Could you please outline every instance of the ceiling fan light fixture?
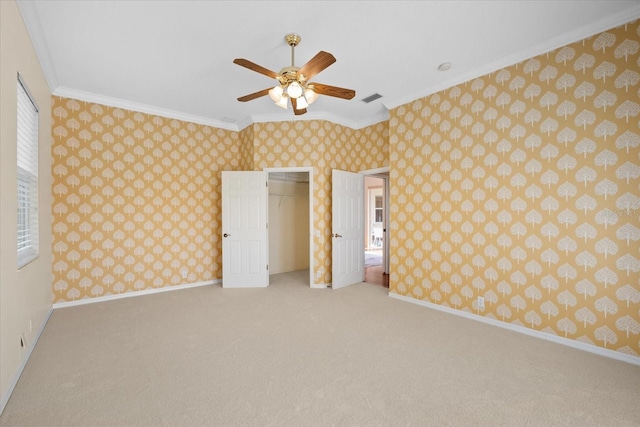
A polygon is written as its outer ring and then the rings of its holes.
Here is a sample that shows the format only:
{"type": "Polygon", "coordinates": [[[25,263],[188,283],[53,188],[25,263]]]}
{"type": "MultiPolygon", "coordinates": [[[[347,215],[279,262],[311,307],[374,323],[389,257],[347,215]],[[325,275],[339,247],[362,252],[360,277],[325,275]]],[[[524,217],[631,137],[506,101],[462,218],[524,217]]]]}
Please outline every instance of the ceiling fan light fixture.
{"type": "Polygon", "coordinates": [[[296,103],[296,109],[301,110],[301,109],[305,109],[307,108],[309,104],[307,100],[306,100],[304,96],[301,96],[297,98],[296,103]]]}
{"type": "Polygon", "coordinates": [[[312,104],[318,98],[318,94],[311,88],[310,87],[306,89],[304,95],[308,104],[312,104]]]}
{"type": "Polygon", "coordinates": [[[288,109],[288,98],[286,94],[283,94],[279,100],[275,102],[276,105],[284,109],[288,109]]]}
{"type": "Polygon", "coordinates": [[[301,67],[295,66],[294,49],[299,43],[301,38],[298,34],[293,33],[285,35],[285,40],[291,48],[291,65],[283,68],[277,73],[243,58],[235,58],[233,63],[277,80],[276,86],[258,91],[238,98],[239,102],[245,102],[268,95],[281,108],[288,109],[289,99],[296,116],[306,114],[308,106],[316,100],[320,94],[343,99],[351,99],[356,95],[354,90],[317,83],[310,83],[311,79],[336,61],[333,55],[324,51],[319,52],[301,67]]]}
{"type": "Polygon", "coordinates": [[[298,98],[302,95],[303,91],[302,86],[296,81],[294,81],[289,84],[287,88],[287,93],[290,98],[298,98]]]}
{"type": "Polygon", "coordinates": [[[282,97],[284,92],[282,86],[277,85],[270,90],[269,91],[269,95],[273,101],[277,103],[282,97]]]}

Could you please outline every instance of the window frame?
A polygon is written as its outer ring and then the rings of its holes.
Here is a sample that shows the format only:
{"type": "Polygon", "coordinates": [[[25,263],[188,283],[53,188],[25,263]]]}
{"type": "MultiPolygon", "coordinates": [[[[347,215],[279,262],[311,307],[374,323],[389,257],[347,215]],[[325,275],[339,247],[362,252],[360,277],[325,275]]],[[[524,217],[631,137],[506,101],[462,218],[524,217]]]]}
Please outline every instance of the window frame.
{"type": "Polygon", "coordinates": [[[17,268],[21,269],[39,257],[39,210],[38,189],[39,109],[27,86],[18,72],[17,81],[16,103],[17,109],[16,128],[16,190],[17,216],[16,220],[17,234],[17,268]]]}
{"type": "Polygon", "coordinates": [[[374,222],[377,223],[382,223],[384,218],[384,205],[383,196],[381,195],[377,195],[375,196],[374,197],[374,222]],[[379,203],[380,201],[379,206],[378,205],[378,201],[379,203]],[[377,220],[380,219],[379,221],[377,220]]]}

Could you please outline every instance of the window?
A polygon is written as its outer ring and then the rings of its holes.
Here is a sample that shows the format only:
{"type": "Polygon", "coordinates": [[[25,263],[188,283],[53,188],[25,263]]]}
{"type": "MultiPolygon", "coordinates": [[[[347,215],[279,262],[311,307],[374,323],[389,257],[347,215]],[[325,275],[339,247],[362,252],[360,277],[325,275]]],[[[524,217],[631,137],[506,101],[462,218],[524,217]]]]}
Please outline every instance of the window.
{"type": "Polygon", "coordinates": [[[17,91],[17,261],[17,267],[21,268],[38,257],[39,252],[38,219],[38,110],[36,105],[18,74],[17,91]]]}
{"type": "Polygon", "coordinates": [[[378,223],[383,222],[383,200],[382,196],[375,196],[375,222],[378,223]]]}

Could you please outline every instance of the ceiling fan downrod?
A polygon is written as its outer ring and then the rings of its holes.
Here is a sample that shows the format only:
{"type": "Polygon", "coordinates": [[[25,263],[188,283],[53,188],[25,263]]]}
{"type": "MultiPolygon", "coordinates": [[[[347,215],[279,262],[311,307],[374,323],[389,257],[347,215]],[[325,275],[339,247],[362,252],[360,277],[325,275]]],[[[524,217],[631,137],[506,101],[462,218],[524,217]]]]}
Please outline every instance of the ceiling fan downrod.
{"type": "Polygon", "coordinates": [[[291,67],[295,67],[294,57],[294,53],[295,47],[299,44],[301,40],[301,36],[298,34],[294,33],[290,33],[285,36],[285,40],[287,44],[291,46],[291,67]]]}

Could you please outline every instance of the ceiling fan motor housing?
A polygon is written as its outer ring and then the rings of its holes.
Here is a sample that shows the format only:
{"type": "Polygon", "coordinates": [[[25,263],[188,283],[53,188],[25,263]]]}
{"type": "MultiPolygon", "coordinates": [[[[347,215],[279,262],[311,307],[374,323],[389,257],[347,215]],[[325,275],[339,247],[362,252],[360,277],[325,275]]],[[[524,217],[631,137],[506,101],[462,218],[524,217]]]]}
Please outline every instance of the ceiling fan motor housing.
{"type": "Polygon", "coordinates": [[[294,81],[298,81],[300,84],[304,84],[308,80],[304,74],[298,73],[300,67],[293,66],[289,66],[281,69],[278,77],[277,78],[282,85],[286,85],[294,81]]]}

